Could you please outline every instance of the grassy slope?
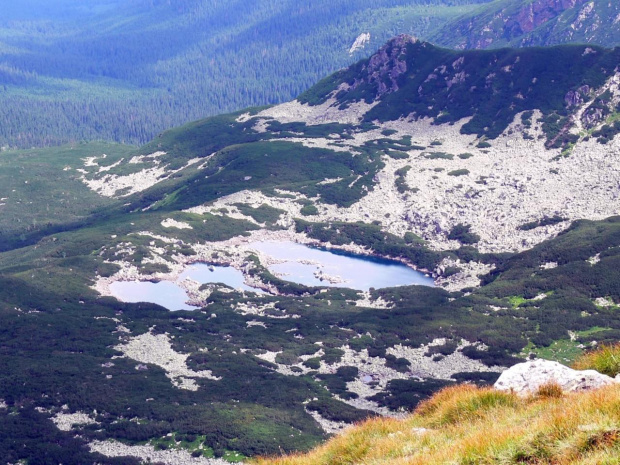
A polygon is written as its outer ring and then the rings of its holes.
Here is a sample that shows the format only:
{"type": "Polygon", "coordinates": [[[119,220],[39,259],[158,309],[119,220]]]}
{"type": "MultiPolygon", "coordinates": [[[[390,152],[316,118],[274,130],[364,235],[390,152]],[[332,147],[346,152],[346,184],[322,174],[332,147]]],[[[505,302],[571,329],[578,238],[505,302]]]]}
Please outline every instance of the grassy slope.
{"type": "Polygon", "coordinates": [[[85,158],[99,155],[106,153],[112,161],[134,152],[136,147],[101,143],[77,144],[60,148],[2,152],[0,156],[0,200],[0,249],[5,250],[27,244],[32,238],[45,236],[57,228],[77,223],[98,211],[116,203],[116,201],[97,195],[79,180],[80,174],[75,170],[83,167],[85,158]]]}
{"type": "Polygon", "coordinates": [[[259,465],[343,465],[355,463],[425,465],[454,463],[463,464],[488,464],[492,463],[513,464],[607,464],[618,463],[620,452],[617,445],[620,432],[617,426],[620,419],[620,387],[613,386],[590,392],[572,394],[561,397],[535,397],[520,399],[514,395],[464,385],[442,391],[418,408],[417,412],[403,420],[383,419],[371,420],[353,428],[306,455],[256,460],[259,465]]]}

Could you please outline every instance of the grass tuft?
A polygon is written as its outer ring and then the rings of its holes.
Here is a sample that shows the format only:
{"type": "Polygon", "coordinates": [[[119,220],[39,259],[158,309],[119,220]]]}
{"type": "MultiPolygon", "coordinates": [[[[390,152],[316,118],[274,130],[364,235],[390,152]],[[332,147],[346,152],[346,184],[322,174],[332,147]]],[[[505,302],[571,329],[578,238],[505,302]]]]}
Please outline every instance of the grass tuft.
{"type": "Polygon", "coordinates": [[[473,420],[484,416],[490,410],[500,406],[515,406],[517,397],[510,393],[497,391],[491,388],[481,389],[471,385],[464,384],[457,386],[453,386],[443,389],[430,399],[420,404],[415,413],[428,420],[431,424],[439,426],[473,420]]]}
{"type": "Polygon", "coordinates": [[[540,398],[559,398],[563,397],[564,393],[562,387],[557,383],[552,381],[547,383],[540,386],[539,387],[535,395],[540,398]]]}
{"type": "Polygon", "coordinates": [[[573,368],[580,370],[592,369],[609,376],[614,377],[620,373],[620,343],[613,345],[604,345],[599,348],[589,352],[583,355],[574,362],[573,368]]]}

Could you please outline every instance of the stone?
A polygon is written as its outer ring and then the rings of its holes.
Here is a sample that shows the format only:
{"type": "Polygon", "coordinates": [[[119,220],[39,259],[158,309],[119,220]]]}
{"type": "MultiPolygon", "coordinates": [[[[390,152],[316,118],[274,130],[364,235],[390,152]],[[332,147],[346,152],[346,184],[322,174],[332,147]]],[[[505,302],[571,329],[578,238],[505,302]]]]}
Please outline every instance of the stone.
{"type": "Polygon", "coordinates": [[[512,391],[519,395],[524,396],[531,394],[535,394],[540,387],[549,383],[556,383],[561,386],[564,392],[572,392],[596,389],[619,381],[593,370],[574,370],[557,362],[538,359],[515,365],[503,372],[500,377],[494,385],[495,389],[503,391],[512,391]]]}

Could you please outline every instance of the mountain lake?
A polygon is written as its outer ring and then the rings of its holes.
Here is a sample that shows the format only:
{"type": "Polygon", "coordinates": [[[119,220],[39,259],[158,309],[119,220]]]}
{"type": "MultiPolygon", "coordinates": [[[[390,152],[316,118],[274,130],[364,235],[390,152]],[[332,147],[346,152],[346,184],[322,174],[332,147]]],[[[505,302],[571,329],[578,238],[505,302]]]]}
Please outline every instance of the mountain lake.
{"type": "MultiPolygon", "coordinates": [[[[270,271],[282,279],[308,286],[343,287],[366,291],[372,288],[378,289],[382,288],[411,285],[435,286],[432,278],[397,261],[350,253],[332,249],[316,248],[292,242],[278,242],[266,241],[251,243],[248,247],[270,257],[274,263],[267,266],[270,271]]],[[[159,282],[125,281],[113,282],[110,287],[113,296],[124,302],[151,302],[172,310],[193,310],[198,308],[187,304],[188,294],[178,283],[189,278],[202,284],[211,283],[221,283],[238,290],[248,292],[265,293],[261,290],[245,284],[242,272],[232,267],[220,266],[212,266],[202,263],[196,263],[188,266],[175,282],[163,280],[159,282]]]]}

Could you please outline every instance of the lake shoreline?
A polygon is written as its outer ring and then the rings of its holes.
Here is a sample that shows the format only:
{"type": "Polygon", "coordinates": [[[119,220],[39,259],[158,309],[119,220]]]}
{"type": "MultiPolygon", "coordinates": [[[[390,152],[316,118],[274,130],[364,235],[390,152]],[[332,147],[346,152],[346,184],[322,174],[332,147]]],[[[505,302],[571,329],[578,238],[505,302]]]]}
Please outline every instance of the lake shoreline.
{"type": "MultiPolygon", "coordinates": [[[[113,292],[112,285],[118,282],[145,282],[158,283],[164,281],[174,283],[186,292],[188,298],[184,303],[198,308],[203,306],[211,293],[216,289],[233,292],[229,288],[215,284],[203,290],[205,284],[191,278],[181,279],[183,274],[193,265],[202,265],[216,267],[230,267],[242,273],[244,285],[272,295],[281,295],[275,286],[262,282],[258,277],[250,275],[248,257],[253,255],[257,257],[261,265],[269,269],[287,262],[316,265],[313,261],[298,257],[278,258],[255,248],[255,244],[276,243],[284,243],[340,257],[355,259],[373,263],[405,266],[409,270],[418,274],[420,280],[432,280],[429,270],[420,270],[403,260],[377,255],[363,247],[354,244],[340,245],[336,246],[309,238],[303,234],[290,231],[274,231],[258,230],[246,236],[237,236],[225,241],[190,245],[196,254],[191,256],[173,255],[173,261],[160,259],[156,261],[167,266],[170,271],[165,273],[143,274],[137,266],[123,261],[113,261],[109,262],[120,267],[119,271],[108,277],[98,277],[92,288],[103,296],[119,297],[113,292]]],[[[341,276],[323,275],[326,282],[312,285],[317,286],[333,287],[339,284],[343,284],[341,276]]],[[[138,234],[169,241],[170,239],[147,232],[142,232],[138,234]]],[[[253,292],[246,288],[243,292],[253,292]]],[[[287,276],[280,275],[283,280],[287,276]]],[[[415,283],[399,285],[415,285],[415,283]]]]}

